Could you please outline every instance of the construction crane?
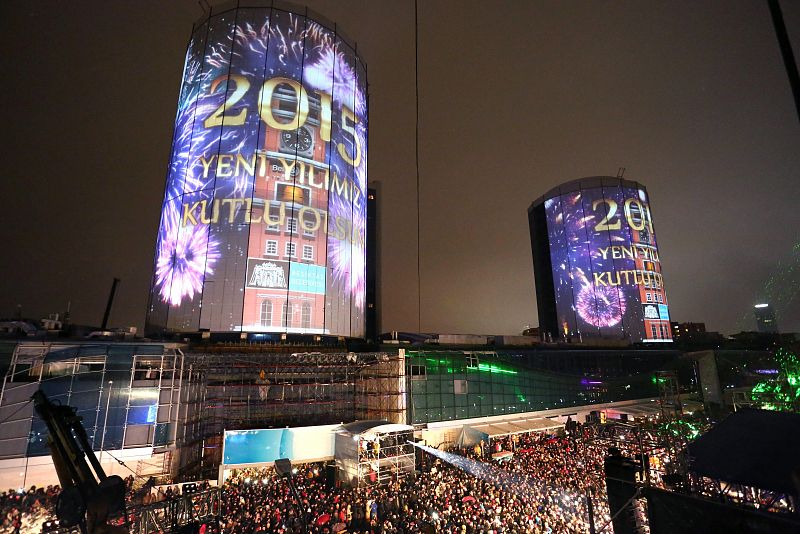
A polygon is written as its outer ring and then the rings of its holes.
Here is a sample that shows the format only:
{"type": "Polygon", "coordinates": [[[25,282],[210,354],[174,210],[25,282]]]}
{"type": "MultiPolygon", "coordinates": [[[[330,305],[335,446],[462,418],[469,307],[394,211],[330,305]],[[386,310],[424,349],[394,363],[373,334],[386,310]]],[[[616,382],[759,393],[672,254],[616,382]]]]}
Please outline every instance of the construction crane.
{"type": "Polygon", "coordinates": [[[107,524],[108,519],[114,515],[125,514],[125,481],[117,475],[106,475],[93,451],[82,423],[82,417],[76,415],[76,408],[53,404],[41,390],[31,396],[38,415],[46,424],[49,432],[48,444],[62,490],[56,502],[56,515],[62,527],[78,526],[83,534],[128,534],[129,528],[107,524]]]}

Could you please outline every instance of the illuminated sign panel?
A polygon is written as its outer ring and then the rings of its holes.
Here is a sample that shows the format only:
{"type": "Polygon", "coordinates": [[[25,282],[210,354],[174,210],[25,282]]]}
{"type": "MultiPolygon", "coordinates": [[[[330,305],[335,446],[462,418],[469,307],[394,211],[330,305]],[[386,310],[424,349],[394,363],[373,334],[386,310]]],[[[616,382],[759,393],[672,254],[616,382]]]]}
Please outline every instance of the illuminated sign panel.
{"type": "Polygon", "coordinates": [[[335,431],[341,425],[324,425],[320,426],[274,429],[244,430],[225,430],[223,440],[223,463],[227,466],[273,462],[280,458],[287,458],[293,461],[302,461],[317,460],[334,457],[334,447],[335,431]]]}
{"type": "Polygon", "coordinates": [[[636,342],[671,342],[668,305],[661,272],[661,261],[658,251],[654,226],[646,190],[638,183],[616,179],[582,179],[564,185],[545,196],[543,200],[556,320],[557,336],[567,337],[579,335],[586,337],[626,338],[636,342]]]}
{"type": "Polygon", "coordinates": [[[304,16],[273,8],[240,8],[221,12],[196,25],[187,51],[158,238],[148,319],[148,330],[229,332],[233,331],[314,333],[364,337],[367,154],[367,87],[365,67],[349,44],[334,31],[304,16]]]}

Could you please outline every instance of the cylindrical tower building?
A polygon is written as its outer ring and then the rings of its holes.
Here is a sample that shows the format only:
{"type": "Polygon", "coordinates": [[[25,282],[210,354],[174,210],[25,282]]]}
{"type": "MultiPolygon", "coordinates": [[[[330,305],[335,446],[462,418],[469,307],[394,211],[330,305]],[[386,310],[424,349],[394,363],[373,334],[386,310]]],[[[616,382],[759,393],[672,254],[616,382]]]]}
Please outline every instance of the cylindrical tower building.
{"type": "Polygon", "coordinates": [[[554,339],[596,337],[629,340],[633,342],[671,342],[668,304],[664,288],[656,237],[646,188],[639,183],[612,177],[591,177],[568,182],[553,189],[532,203],[528,209],[540,325],[541,331],[550,333],[554,339]]]}
{"type": "Polygon", "coordinates": [[[219,332],[285,332],[364,337],[367,172],[367,69],[350,43],[334,25],[309,14],[307,10],[270,2],[258,8],[249,3],[214,9],[194,27],[187,51],[158,236],[147,322],[147,333],[204,331],[219,332]]]}

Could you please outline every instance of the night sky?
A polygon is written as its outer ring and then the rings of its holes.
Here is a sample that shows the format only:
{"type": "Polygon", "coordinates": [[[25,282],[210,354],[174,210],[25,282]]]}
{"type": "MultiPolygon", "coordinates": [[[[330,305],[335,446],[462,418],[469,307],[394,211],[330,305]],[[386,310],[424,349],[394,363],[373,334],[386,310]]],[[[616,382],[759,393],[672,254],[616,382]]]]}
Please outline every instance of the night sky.
{"type": "MultiPolygon", "coordinates": [[[[755,328],[751,305],[774,294],[781,331],[800,331],[800,266],[800,129],[766,1],[653,2],[649,1],[420,1],[420,117],[421,325],[418,321],[415,149],[414,2],[309,0],[308,6],[335,22],[355,41],[370,70],[370,182],[380,182],[380,261],[381,329],[460,333],[514,334],[537,321],[527,214],[530,202],[557,184],[585,176],[616,175],[618,169],[648,187],[673,321],[705,321],[709,329],[728,333],[755,328]]],[[[184,53],[193,23],[203,14],[196,1],[139,1],[55,2],[5,0],[0,5],[0,97],[3,103],[2,224],[0,228],[0,317],[11,317],[20,303],[27,318],[63,310],[70,299],[75,323],[100,324],[112,278],[122,278],[110,326],[143,325],[184,53]]],[[[796,55],[800,56],[800,3],[783,0],[782,7],[796,55]]]]}

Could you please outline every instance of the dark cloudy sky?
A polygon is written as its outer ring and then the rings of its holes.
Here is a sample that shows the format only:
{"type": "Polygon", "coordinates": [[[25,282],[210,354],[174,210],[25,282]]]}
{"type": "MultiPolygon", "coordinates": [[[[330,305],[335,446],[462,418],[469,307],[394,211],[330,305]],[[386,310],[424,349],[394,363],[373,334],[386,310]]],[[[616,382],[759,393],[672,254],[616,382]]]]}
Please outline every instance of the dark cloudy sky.
{"type": "MultiPolygon", "coordinates": [[[[559,183],[585,176],[615,175],[619,166],[649,189],[673,320],[706,322],[709,328],[729,333],[754,326],[750,311],[771,278],[784,303],[798,291],[800,229],[800,130],[766,1],[421,1],[420,9],[421,330],[442,332],[515,333],[537,320],[526,209],[532,200],[559,183]]],[[[13,315],[18,303],[27,317],[62,310],[70,299],[75,321],[99,324],[112,277],[122,278],[111,325],[142,325],[185,47],[194,21],[203,14],[195,1],[64,1],[6,0],[0,3],[0,54],[3,164],[0,168],[0,317],[13,315]]],[[[414,2],[315,0],[307,4],[335,22],[355,41],[370,70],[370,181],[380,181],[381,300],[383,330],[418,330],[417,258],[414,147],[414,2]]],[[[800,2],[781,2],[795,51],[800,56],[800,2]]],[[[779,308],[779,325],[785,330],[800,330],[800,298],[779,308]]]]}

